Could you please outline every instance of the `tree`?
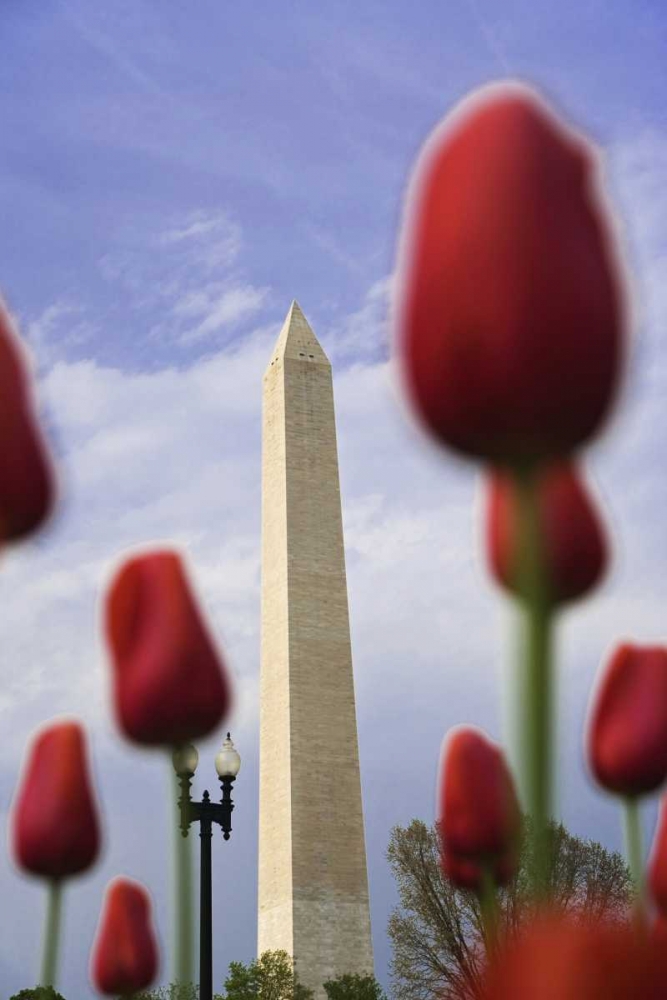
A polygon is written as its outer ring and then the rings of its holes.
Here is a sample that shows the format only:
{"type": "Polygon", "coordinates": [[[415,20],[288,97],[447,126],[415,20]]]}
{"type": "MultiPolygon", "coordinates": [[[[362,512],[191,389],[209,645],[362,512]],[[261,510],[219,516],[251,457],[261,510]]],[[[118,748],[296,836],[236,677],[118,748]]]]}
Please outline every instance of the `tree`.
{"type": "Polygon", "coordinates": [[[61,994],[55,991],[53,987],[38,986],[30,989],[23,989],[18,993],[13,995],[9,1000],[64,1000],[61,994]]]}
{"type": "MultiPolygon", "coordinates": [[[[132,1000],[198,1000],[199,996],[199,989],[198,985],[191,983],[186,984],[180,983],[172,983],[168,985],[160,987],[155,987],[137,992],[131,994],[132,1000]]],[[[214,1000],[223,1000],[218,995],[214,995],[214,1000]]]]}
{"type": "MultiPolygon", "coordinates": [[[[406,828],[396,827],[392,830],[387,857],[398,888],[399,904],[390,917],[388,931],[393,950],[391,974],[396,1000],[444,1000],[479,996],[484,949],[480,907],[475,893],[454,888],[441,872],[439,861],[441,843],[437,827],[429,828],[423,822],[415,820],[406,828]]],[[[550,827],[552,858],[549,885],[554,902],[565,910],[598,919],[604,916],[621,919],[627,912],[632,893],[632,880],[621,854],[609,852],[598,843],[573,836],[562,825],[553,823],[550,827]]],[[[500,919],[504,928],[510,932],[517,929],[526,910],[525,903],[529,896],[529,875],[532,862],[529,851],[529,823],[526,819],[518,874],[509,886],[499,892],[500,919]]]]}
{"type": "Polygon", "coordinates": [[[225,1000],[313,1000],[314,992],[299,982],[294,962],[286,951],[265,951],[258,959],[246,965],[239,962],[230,963],[228,975],[223,987],[225,1000]]]}
{"type": "Polygon", "coordinates": [[[386,1000],[382,986],[373,975],[345,974],[322,984],[329,1000],[386,1000]]]}

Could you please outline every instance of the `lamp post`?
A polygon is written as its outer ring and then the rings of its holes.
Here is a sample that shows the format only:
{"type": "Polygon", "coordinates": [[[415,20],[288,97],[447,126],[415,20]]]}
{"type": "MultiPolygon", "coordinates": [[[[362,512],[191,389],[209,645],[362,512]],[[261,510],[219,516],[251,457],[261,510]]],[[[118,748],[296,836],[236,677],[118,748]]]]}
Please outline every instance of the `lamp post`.
{"type": "Polygon", "coordinates": [[[212,898],[211,853],[212,823],[216,823],[222,828],[224,840],[229,840],[231,832],[231,816],[234,806],[231,797],[232,786],[240,768],[240,758],[228,732],[221,749],[214,760],[221,786],[222,796],[220,803],[211,802],[208,791],[204,791],[201,803],[192,801],[190,793],[190,787],[198,762],[198,752],[193,745],[185,745],[174,751],[173,764],[180,783],[181,795],[179,800],[180,812],[180,828],[183,837],[187,837],[191,823],[200,822],[201,860],[200,875],[200,1000],[212,1000],[212,898]]]}

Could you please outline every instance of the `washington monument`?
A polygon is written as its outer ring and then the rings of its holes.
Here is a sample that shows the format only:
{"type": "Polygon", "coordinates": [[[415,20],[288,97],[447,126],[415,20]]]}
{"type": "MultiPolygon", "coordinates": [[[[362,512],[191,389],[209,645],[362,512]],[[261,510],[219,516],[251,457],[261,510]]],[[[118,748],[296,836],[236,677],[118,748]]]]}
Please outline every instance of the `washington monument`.
{"type": "Polygon", "coordinates": [[[373,973],[368,890],[343,539],[331,365],[297,303],[292,303],[267,368],[263,385],[262,592],[258,955],[267,950],[286,950],[295,960],[300,981],[323,997],[322,983],[343,973],[373,973]]]}

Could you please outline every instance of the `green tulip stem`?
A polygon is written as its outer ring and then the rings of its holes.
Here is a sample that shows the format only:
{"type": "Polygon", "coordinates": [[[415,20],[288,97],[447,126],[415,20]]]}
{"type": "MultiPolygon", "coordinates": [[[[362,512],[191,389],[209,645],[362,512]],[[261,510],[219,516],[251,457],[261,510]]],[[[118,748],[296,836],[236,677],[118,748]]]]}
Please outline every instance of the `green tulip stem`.
{"type": "Polygon", "coordinates": [[[487,955],[491,955],[496,943],[498,932],[498,920],[499,916],[496,886],[491,866],[485,864],[482,869],[482,882],[479,892],[479,898],[481,917],[487,955]]]}
{"type": "Polygon", "coordinates": [[[635,889],[637,908],[639,912],[643,912],[644,905],[643,841],[639,805],[639,799],[635,796],[629,796],[624,798],[624,827],[626,856],[635,889]]]}
{"type": "Polygon", "coordinates": [[[549,598],[543,560],[543,546],[539,513],[536,469],[521,470],[516,477],[519,502],[520,528],[520,583],[525,623],[525,631],[521,682],[518,686],[519,703],[519,762],[522,794],[532,821],[532,880],[534,895],[544,897],[548,889],[550,863],[549,824],[552,813],[554,747],[552,641],[554,607],[549,598]]]}
{"type": "Polygon", "coordinates": [[[45,987],[55,986],[60,934],[62,907],[62,883],[55,878],[48,881],[46,916],[44,932],[42,966],[40,984],[45,987]]]}
{"type": "Polygon", "coordinates": [[[180,829],[179,785],[178,778],[174,773],[170,755],[169,761],[170,779],[174,792],[174,811],[172,821],[172,834],[174,838],[174,914],[173,918],[174,936],[174,978],[177,983],[183,985],[190,984],[193,980],[192,866],[191,838],[182,836],[180,829]]]}

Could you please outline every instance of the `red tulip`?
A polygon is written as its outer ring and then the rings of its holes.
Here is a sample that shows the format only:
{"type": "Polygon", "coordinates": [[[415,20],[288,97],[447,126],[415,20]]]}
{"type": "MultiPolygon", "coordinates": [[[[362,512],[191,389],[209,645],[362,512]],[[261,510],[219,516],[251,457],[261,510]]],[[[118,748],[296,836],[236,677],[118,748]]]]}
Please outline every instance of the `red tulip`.
{"type": "Polygon", "coordinates": [[[79,873],[91,866],[99,853],[100,839],[98,814],[89,773],[85,737],[82,727],[76,722],[54,723],[38,735],[32,746],[27,766],[18,795],[13,817],[14,847],[18,863],[32,874],[58,880],[79,873]]]}
{"type": "Polygon", "coordinates": [[[151,920],[151,908],[148,894],[140,884],[123,878],[116,878],[107,888],[103,910],[93,951],[92,966],[92,979],[97,989],[106,995],[130,994],[145,988],[154,980],[157,972],[157,947],[151,920]]]}
{"type": "Polygon", "coordinates": [[[654,791],[667,779],[667,650],[661,647],[642,647],[625,644],[616,650],[604,671],[593,703],[588,730],[588,755],[595,778],[605,788],[620,795],[635,796],[654,791]]]}
{"type": "Polygon", "coordinates": [[[33,411],[32,391],[20,344],[7,310],[0,300],[0,541],[5,542],[21,539],[37,529],[50,513],[55,491],[53,472],[33,411]]]}
{"type": "Polygon", "coordinates": [[[482,993],[484,1000],[608,1000],[658,1000],[664,996],[667,979],[666,952],[629,924],[600,921],[590,922],[552,915],[527,920],[517,938],[511,939],[494,957],[487,975],[486,987],[482,993]]]}
{"type": "Polygon", "coordinates": [[[514,874],[517,844],[520,832],[520,811],[512,779],[501,750],[480,732],[470,727],[459,727],[449,734],[443,748],[439,784],[438,822],[443,844],[443,871],[457,884],[471,886],[478,882],[475,868],[490,864],[498,881],[508,882],[514,874]]]}
{"type": "MultiPolygon", "coordinates": [[[[484,873],[482,863],[443,849],[441,860],[441,867],[444,875],[457,887],[478,891],[482,889],[484,881],[484,873]]],[[[495,858],[489,862],[492,876],[496,885],[503,886],[512,881],[517,869],[517,856],[515,851],[506,855],[495,858]]]]}
{"type": "Polygon", "coordinates": [[[650,928],[650,936],[652,941],[663,953],[667,954],[667,916],[660,913],[654,920],[650,928]]]}
{"type": "Polygon", "coordinates": [[[663,918],[663,937],[667,942],[667,796],[664,796],[661,803],[659,818],[647,871],[647,879],[651,894],[663,918]]]}
{"type": "Polygon", "coordinates": [[[106,603],[106,630],[114,671],[115,705],[119,725],[128,738],[143,744],[179,744],[204,736],[214,729],[229,710],[231,698],[230,685],[223,665],[211,641],[192,593],[180,558],[175,552],[161,551],[132,557],[123,564],[111,584],[106,603]]]}
{"type": "Polygon", "coordinates": [[[596,187],[596,167],[587,142],[564,128],[530,90],[520,85],[498,85],[475,92],[454,111],[427,141],[412,178],[398,271],[397,336],[405,383],[417,415],[438,441],[467,454],[502,464],[523,463],[566,455],[586,441],[599,427],[610,406],[619,376],[625,321],[621,279],[610,238],[610,226],[596,187]]]}
{"type": "MultiPolygon", "coordinates": [[[[576,600],[593,588],[603,574],[607,561],[607,545],[599,517],[579,475],[571,464],[563,462],[547,466],[539,477],[537,491],[544,567],[551,601],[556,604],[576,600]]],[[[516,478],[508,470],[493,470],[489,479],[487,518],[487,550],[491,572],[500,584],[517,595],[521,596],[520,565],[520,514],[516,478]]]]}

